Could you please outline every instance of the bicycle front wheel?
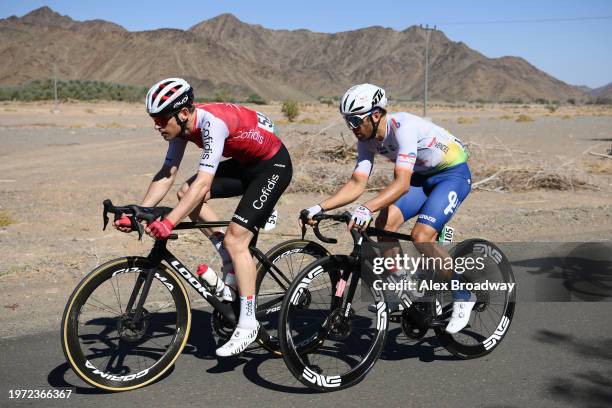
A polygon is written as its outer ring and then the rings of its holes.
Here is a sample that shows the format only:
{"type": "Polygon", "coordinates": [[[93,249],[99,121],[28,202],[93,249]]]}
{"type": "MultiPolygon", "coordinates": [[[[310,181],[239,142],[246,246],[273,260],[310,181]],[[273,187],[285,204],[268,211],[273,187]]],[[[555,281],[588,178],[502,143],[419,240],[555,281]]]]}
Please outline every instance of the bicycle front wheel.
{"type": "Polygon", "coordinates": [[[281,352],[278,340],[278,324],[281,306],[289,286],[301,270],[313,262],[329,254],[326,248],[315,242],[299,239],[295,239],[278,244],[267,252],[265,256],[269,259],[276,269],[270,269],[260,262],[257,267],[257,318],[261,326],[258,342],[266,349],[280,356],[281,352]]]}
{"type": "Polygon", "coordinates": [[[316,261],[304,269],[296,278],[289,289],[282,306],[279,324],[279,338],[284,360],[288,368],[299,381],[310,388],[325,392],[337,390],[351,386],[362,380],[377,360],[383,348],[387,331],[387,309],[383,293],[364,283],[357,285],[353,299],[347,299],[352,279],[359,279],[359,267],[352,258],[344,256],[329,256],[316,261]],[[339,279],[345,271],[350,272],[349,283],[339,279]]]}
{"type": "Polygon", "coordinates": [[[98,388],[110,391],[126,391],[144,386],[161,377],[174,363],[186,344],[191,324],[191,312],[186,291],[179,279],[162,264],[154,266],[144,257],[125,257],[108,262],[96,268],[81,281],[72,294],[65,309],[62,321],[61,337],[63,350],[67,360],[76,374],[86,382],[98,388]],[[152,268],[154,274],[148,294],[144,300],[141,317],[136,316],[134,310],[140,299],[144,281],[152,268]],[[133,306],[128,310],[128,303],[133,306]]]}

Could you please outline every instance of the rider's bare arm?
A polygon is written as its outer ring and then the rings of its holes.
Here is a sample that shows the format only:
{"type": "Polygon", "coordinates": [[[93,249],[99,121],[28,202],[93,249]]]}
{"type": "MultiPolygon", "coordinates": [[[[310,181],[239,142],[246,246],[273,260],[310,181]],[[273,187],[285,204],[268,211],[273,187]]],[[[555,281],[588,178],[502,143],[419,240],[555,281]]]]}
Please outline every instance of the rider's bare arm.
{"type": "Polygon", "coordinates": [[[158,205],[168,192],[174,183],[179,166],[183,157],[187,142],[184,139],[176,138],[169,142],[167,153],[163,165],[154,177],[149,186],[141,205],[145,207],[149,207],[158,205]]]}
{"type": "Polygon", "coordinates": [[[361,196],[365,190],[368,179],[368,175],[364,173],[356,172],[352,174],[351,179],[332,196],[325,200],[320,205],[325,210],[331,210],[351,203],[361,196]]]}
{"type": "Polygon", "coordinates": [[[194,181],[190,185],[187,191],[178,204],[166,218],[175,225],[194,210],[197,206],[201,204],[209,191],[213,181],[214,175],[208,172],[199,171],[194,181]]]}
{"type": "Polygon", "coordinates": [[[164,165],[157,173],[154,177],[149,186],[141,205],[145,207],[149,207],[156,206],[166,195],[174,183],[178,169],[178,166],[166,166],[164,165]]]}
{"type": "Polygon", "coordinates": [[[394,174],[394,180],[378,195],[364,204],[372,213],[387,207],[396,201],[410,189],[410,181],[413,171],[407,168],[399,167],[395,167],[394,174]]]}

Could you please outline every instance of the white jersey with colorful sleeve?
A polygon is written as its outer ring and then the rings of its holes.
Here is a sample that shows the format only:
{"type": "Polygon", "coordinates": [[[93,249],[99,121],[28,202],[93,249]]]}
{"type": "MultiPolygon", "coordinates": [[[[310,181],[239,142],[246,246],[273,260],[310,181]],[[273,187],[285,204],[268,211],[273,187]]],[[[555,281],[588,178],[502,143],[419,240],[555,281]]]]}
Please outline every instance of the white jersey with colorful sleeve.
{"type": "Polygon", "coordinates": [[[431,175],[453,166],[467,161],[468,154],[460,140],[451,134],[445,129],[419,117],[405,112],[387,114],[387,126],[385,138],[380,141],[374,138],[363,141],[358,141],[357,163],[354,172],[370,176],[372,170],[375,155],[379,153],[395,163],[396,168],[405,168],[424,175],[431,175]]]}

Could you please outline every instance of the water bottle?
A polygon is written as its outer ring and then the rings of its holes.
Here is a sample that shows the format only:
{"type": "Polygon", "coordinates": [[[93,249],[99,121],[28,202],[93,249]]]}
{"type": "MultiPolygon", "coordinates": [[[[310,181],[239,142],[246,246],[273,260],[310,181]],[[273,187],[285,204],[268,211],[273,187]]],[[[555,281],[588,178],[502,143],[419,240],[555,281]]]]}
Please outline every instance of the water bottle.
{"type": "Polygon", "coordinates": [[[197,270],[197,274],[201,282],[213,290],[216,296],[226,301],[232,301],[236,299],[235,293],[232,288],[226,285],[223,280],[219,278],[215,271],[207,264],[200,264],[197,270]]]}

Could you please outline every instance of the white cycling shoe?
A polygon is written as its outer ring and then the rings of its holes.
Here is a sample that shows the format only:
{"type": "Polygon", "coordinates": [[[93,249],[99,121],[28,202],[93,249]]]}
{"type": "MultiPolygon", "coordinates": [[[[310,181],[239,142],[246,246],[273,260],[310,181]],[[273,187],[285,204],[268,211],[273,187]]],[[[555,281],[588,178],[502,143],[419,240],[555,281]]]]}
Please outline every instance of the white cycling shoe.
{"type": "Polygon", "coordinates": [[[465,301],[459,300],[454,301],[453,306],[453,310],[452,315],[446,328],[446,332],[453,334],[458,332],[462,330],[469,322],[470,315],[473,308],[476,302],[476,296],[471,292],[469,300],[465,301]]]}
{"type": "Polygon", "coordinates": [[[239,354],[245,350],[248,346],[256,340],[260,326],[258,322],[256,329],[244,329],[237,326],[229,341],[216,350],[216,355],[220,357],[227,357],[239,354]]]}

